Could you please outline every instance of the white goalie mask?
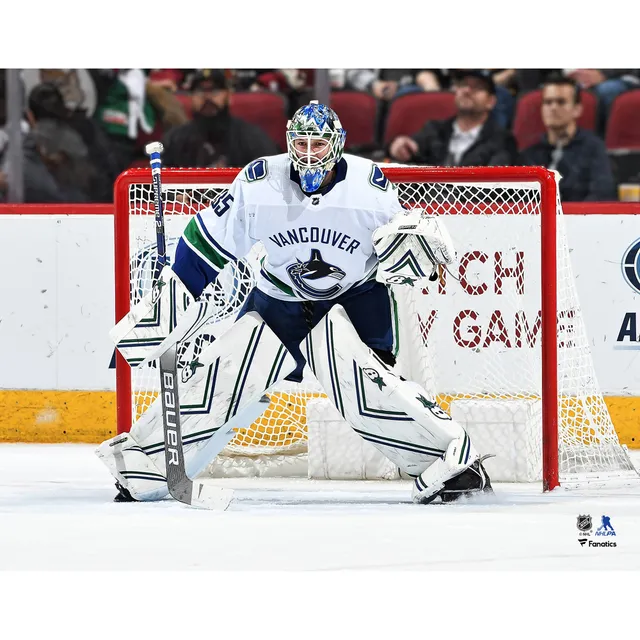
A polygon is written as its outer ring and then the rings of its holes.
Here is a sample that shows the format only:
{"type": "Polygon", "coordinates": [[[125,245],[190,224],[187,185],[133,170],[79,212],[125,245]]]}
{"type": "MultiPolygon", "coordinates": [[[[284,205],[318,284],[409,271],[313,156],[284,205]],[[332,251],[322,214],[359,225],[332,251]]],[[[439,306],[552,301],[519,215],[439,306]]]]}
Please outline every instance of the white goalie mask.
{"type": "Polygon", "coordinates": [[[287,146],[290,159],[299,174],[302,188],[306,192],[314,192],[318,190],[327,174],[341,158],[343,153],[346,134],[335,112],[328,107],[314,100],[308,105],[301,107],[287,124],[287,146]]]}

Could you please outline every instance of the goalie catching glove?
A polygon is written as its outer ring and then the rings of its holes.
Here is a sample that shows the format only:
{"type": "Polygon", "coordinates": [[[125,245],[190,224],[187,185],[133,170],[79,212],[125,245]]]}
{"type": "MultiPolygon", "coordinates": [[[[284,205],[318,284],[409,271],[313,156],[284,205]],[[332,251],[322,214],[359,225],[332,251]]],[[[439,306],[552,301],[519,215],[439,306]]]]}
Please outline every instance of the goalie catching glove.
{"type": "Polygon", "coordinates": [[[452,240],[442,220],[435,216],[426,216],[420,209],[397,213],[389,223],[375,230],[373,237],[374,249],[378,257],[379,263],[376,279],[386,284],[403,284],[427,278],[432,281],[436,279],[438,265],[452,264],[456,256],[452,240]]]}

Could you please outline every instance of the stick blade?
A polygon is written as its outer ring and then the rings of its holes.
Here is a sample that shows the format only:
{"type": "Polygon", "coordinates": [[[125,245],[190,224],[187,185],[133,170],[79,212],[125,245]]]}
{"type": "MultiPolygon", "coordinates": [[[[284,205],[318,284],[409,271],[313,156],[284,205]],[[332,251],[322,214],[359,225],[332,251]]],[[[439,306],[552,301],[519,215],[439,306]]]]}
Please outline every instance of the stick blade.
{"type": "Polygon", "coordinates": [[[193,481],[186,478],[177,482],[169,480],[168,485],[170,495],[177,501],[190,506],[198,508],[224,511],[229,505],[234,495],[234,491],[231,489],[204,483],[200,481],[193,481]]]}
{"type": "Polygon", "coordinates": [[[234,494],[233,489],[206,484],[199,482],[194,482],[191,500],[191,506],[206,509],[223,511],[227,509],[233,498],[234,494]]]}

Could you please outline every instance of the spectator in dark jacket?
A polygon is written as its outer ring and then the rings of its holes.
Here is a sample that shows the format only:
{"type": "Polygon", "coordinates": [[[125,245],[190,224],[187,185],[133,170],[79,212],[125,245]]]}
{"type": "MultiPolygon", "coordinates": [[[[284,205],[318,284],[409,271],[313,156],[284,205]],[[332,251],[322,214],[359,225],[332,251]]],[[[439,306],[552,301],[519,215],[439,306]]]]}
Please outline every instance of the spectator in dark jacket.
{"type": "Polygon", "coordinates": [[[54,120],[44,119],[37,122],[32,131],[23,137],[24,202],[33,203],[47,203],[90,202],[90,192],[91,169],[88,159],[88,151],[79,134],[69,127],[60,125],[54,120]]]}
{"type": "Polygon", "coordinates": [[[88,117],[84,109],[78,108],[73,110],[67,107],[60,89],[54,83],[42,83],[34,87],[29,94],[28,103],[28,113],[32,126],[43,120],[49,120],[57,123],[60,128],[69,127],[79,134],[88,151],[88,159],[82,162],[86,170],[86,162],[90,162],[90,182],[88,186],[90,202],[111,202],[113,198],[113,184],[119,173],[118,163],[108,138],[96,121],[88,117]]]}
{"type": "Polygon", "coordinates": [[[388,153],[394,160],[419,164],[449,166],[501,166],[513,164],[517,155],[516,143],[512,134],[495,123],[490,114],[496,103],[496,87],[490,72],[483,70],[463,70],[455,85],[455,101],[458,115],[447,120],[427,122],[419,132],[411,136],[398,136],[389,144],[388,153]]]}
{"type": "Polygon", "coordinates": [[[577,126],[577,122],[582,112],[580,87],[574,79],[558,76],[549,76],[543,87],[541,113],[546,132],[540,141],[524,150],[521,154],[519,164],[541,166],[558,171],[561,176],[559,187],[561,200],[566,201],[592,201],[616,199],[615,184],[611,166],[604,143],[598,136],[577,126]]]}
{"type": "Polygon", "coordinates": [[[220,70],[203,69],[198,71],[189,83],[193,120],[183,125],[170,130],[163,140],[165,150],[162,158],[168,167],[242,167],[258,157],[278,154],[279,150],[273,140],[260,128],[252,124],[231,116],[229,112],[229,86],[225,74],[220,70]]]}

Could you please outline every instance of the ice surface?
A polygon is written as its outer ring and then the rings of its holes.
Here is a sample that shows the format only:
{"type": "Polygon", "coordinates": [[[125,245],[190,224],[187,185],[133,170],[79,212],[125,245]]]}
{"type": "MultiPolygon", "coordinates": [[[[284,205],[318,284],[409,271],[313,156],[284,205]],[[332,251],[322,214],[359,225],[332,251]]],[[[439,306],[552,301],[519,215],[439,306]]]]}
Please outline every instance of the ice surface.
{"type": "MultiPolygon", "coordinates": [[[[562,490],[543,495],[539,484],[523,485],[497,484],[495,495],[460,504],[420,506],[410,503],[410,485],[406,482],[322,482],[299,479],[213,480],[235,488],[237,497],[226,512],[199,511],[170,500],[149,504],[113,504],[115,489],[110,474],[94,454],[92,445],[44,445],[4,444],[0,446],[0,570],[48,569],[63,570],[91,569],[142,570],[150,569],[303,570],[368,569],[412,570],[441,569],[521,570],[640,569],[640,485],[622,488],[562,490]],[[609,516],[617,536],[590,539],[616,541],[617,548],[590,548],[579,545],[576,518],[584,514],[592,515],[595,533],[603,514],[609,516]]],[[[636,466],[640,466],[640,452],[631,451],[636,466]]]]}

